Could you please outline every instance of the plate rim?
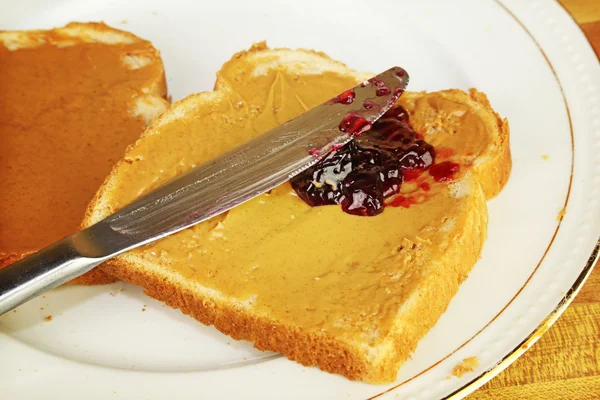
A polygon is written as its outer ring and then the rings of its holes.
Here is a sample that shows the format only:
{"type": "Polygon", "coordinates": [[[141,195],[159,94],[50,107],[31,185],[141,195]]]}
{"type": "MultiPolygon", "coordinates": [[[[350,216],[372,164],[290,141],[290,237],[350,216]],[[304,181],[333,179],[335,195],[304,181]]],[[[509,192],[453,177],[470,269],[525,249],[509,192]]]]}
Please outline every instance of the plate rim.
{"type": "MultiPolygon", "coordinates": [[[[600,238],[598,238],[592,252],[588,258],[584,267],[570,288],[546,318],[522,341],[493,367],[485,371],[440,400],[456,400],[461,399],[472,393],[506,369],[535,344],[555,323],[576,297],[600,260],[600,238]]],[[[552,63],[539,42],[522,21],[500,0],[493,0],[514,19],[533,41],[549,66],[560,89],[567,113],[572,141],[574,146],[574,133],[570,109],[562,83],[552,63]]],[[[591,47],[589,40],[573,16],[560,2],[556,1],[562,10],[575,24],[579,33],[583,36],[587,45],[591,47]]],[[[568,203],[572,185],[574,162],[574,152],[573,154],[569,189],[565,203],[568,203]]],[[[505,306],[508,307],[539,269],[536,267],[524,285],[511,301],[505,306]]],[[[555,232],[555,237],[562,222],[562,216],[555,232]]],[[[553,237],[548,250],[554,241],[553,237]]],[[[546,257],[545,253],[540,262],[546,257]]],[[[478,335],[481,331],[473,336],[474,337],[478,335]]]]}
{"type": "MultiPolygon", "coordinates": [[[[600,236],[596,241],[591,253],[577,278],[552,310],[540,323],[537,327],[492,367],[484,371],[449,394],[439,400],[458,400],[466,397],[498,375],[513,363],[536,343],[551,327],[568,307],[577,295],[587,280],[596,265],[600,260],[600,236]]],[[[571,159],[569,183],[563,210],[568,206],[573,185],[573,180],[575,161],[575,139],[571,109],[561,80],[554,65],[539,42],[526,25],[504,2],[506,0],[492,0],[514,20],[533,42],[549,67],[558,86],[568,119],[571,142],[571,159]]],[[[498,313],[476,333],[448,354],[419,373],[380,393],[370,397],[367,399],[385,398],[389,395],[393,395],[399,388],[422,375],[450,357],[469,343],[478,336],[496,320],[519,296],[535,275],[553,244],[560,229],[564,216],[561,216],[546,250],[535,268],[521,287],[498,313]]],[[[591,45],[587,37],[572,15],[560,2],[555,0],[561,11],[569,17],[576,26],[578,34],[582,35],[587,46],[591,49],[591,45]]]]}
{"type": "MultiPolygon", "coordinates": [[[[600,255],[600,238],[596,243],[584,267],[567,293],[558,303],[554,309],[550,312],[533,332],[503,358],[492,368],[487,370],[447,396],[443,399],[454,399],[461,398],[484,384],[498,374],[512,363],[537,341],[551,326],[565,310],[575,297],[591,273],[600,255]]],[[[563,86],[554,69],[539,43],[526,27],[503,2],[505,0],[493,0],[512,16],[527,33],[541,52],[552,71],[560,89],[562,97],[566,107],[571,133],[572,146],[574,143],[571,116],[563,86]]],[[[497,318],[519,295],[537,271],[539,266],[545,258],[546,254],[552,245],[554,239],[560,228],[562,220],[555,227],[554,235],[536,268],[530,275],[519,290],[500,312],[477,333],[438,362],[447,358],[463,347],[477,336],[497,318]]],[[[376,398],[390,392],[395,393],[397,388],[403,385],[406,381],[370,398],[376,398]]],[[[574,154],[572,153],[570,181],[572,181],[573,175],[574,154]]],[[[565,201],[566,206],[573,182],[569,182],[569,188],[565,201]]],[[[426,369],[412,379],[427,371],[426,369]]],[[[567,11],[567,15],[572,17],[567,11]]]]}

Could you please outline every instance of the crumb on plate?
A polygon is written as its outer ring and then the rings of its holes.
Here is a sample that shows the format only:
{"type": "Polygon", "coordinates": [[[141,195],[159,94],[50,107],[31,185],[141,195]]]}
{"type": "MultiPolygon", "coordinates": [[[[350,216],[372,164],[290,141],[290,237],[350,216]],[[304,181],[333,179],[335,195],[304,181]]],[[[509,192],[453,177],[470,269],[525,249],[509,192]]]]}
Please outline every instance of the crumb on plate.
{"type": "Polygon", "coordinates": [[[477,368],[479,364],[477,357],[473,355],[473,357],[466,358],[464,359],[452,369],[452,375],[459,378],[465,374],[471,372],[477,368]]]}

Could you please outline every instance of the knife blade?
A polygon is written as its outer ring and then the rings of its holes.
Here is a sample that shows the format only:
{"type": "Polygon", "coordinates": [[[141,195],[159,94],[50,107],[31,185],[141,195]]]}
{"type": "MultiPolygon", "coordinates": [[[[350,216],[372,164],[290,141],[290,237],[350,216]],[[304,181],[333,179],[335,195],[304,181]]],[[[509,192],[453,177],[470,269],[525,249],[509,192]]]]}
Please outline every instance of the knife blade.
{"type": "Polygon", "coordinates": [[[0,270],[0,315],[27,301],[88,271],[104,261],[124,252],[164,237],[220,214],[283,183],[316,163],[333,149],[343,145],[365,131],[394,104],[408,84],[409,76],[403,68],[393,67],[361,84],[252,139],[228,152],[173,179],[101,221],[51,245],[26,258],[0,270]]]}

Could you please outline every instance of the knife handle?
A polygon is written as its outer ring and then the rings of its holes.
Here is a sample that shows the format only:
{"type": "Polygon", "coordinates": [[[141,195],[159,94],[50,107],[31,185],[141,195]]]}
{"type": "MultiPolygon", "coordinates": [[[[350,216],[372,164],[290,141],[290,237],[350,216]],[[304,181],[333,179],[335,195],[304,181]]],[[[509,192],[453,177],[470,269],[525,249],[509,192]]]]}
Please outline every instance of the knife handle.
{"type": "Polygon", "coordinates": [[[73,240],[73,235],[55,243],[29,256],[6,267],[0,269],[0,316],[25,302],[90,270],[104,260],[100,258],[92,258],[83,256],[77,249],[73,240]]]}

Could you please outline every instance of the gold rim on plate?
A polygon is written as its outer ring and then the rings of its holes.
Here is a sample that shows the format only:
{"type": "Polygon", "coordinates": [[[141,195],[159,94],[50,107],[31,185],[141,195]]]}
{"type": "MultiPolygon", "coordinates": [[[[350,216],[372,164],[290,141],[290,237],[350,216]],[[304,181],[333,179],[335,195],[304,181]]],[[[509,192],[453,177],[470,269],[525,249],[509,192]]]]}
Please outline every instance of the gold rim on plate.
{"type": "MultiPolygon", "coordinates": [[[[585,266],[571,287],[548,316],[539,324],[537,328],[495,365],[450,394],[441,400],[458,400],[473,392],[500,373],[515,361],[539,339],[551,327],[570,304],[579,292],[600,258],[600,238],[599,238],[585,266]]],[[[535,268],[524,284],[511,299],[492,319],[470,338],[450,353],[414,376],[383,392],[369,398],[369,400],[377,398],[393,391],[420,376],[450,357],[469,343],[498,318],[513,302],[526,287],[538,270],[554,242],[560,228],[563,217],[560,217],[554,233],[543,255],[535,268]]],[[[499,0],[494,0],[523,30],[530,38],[539,50],[551,71],[559,87],[567,115],[569,124],[571,143],[571,162],[569,183],[564,205],[565,210],[569,201],[573,181],[574,161],[574,135],[570,109],[560,80],[553,65],[539,43],[521,20],[499,0]]]]}

